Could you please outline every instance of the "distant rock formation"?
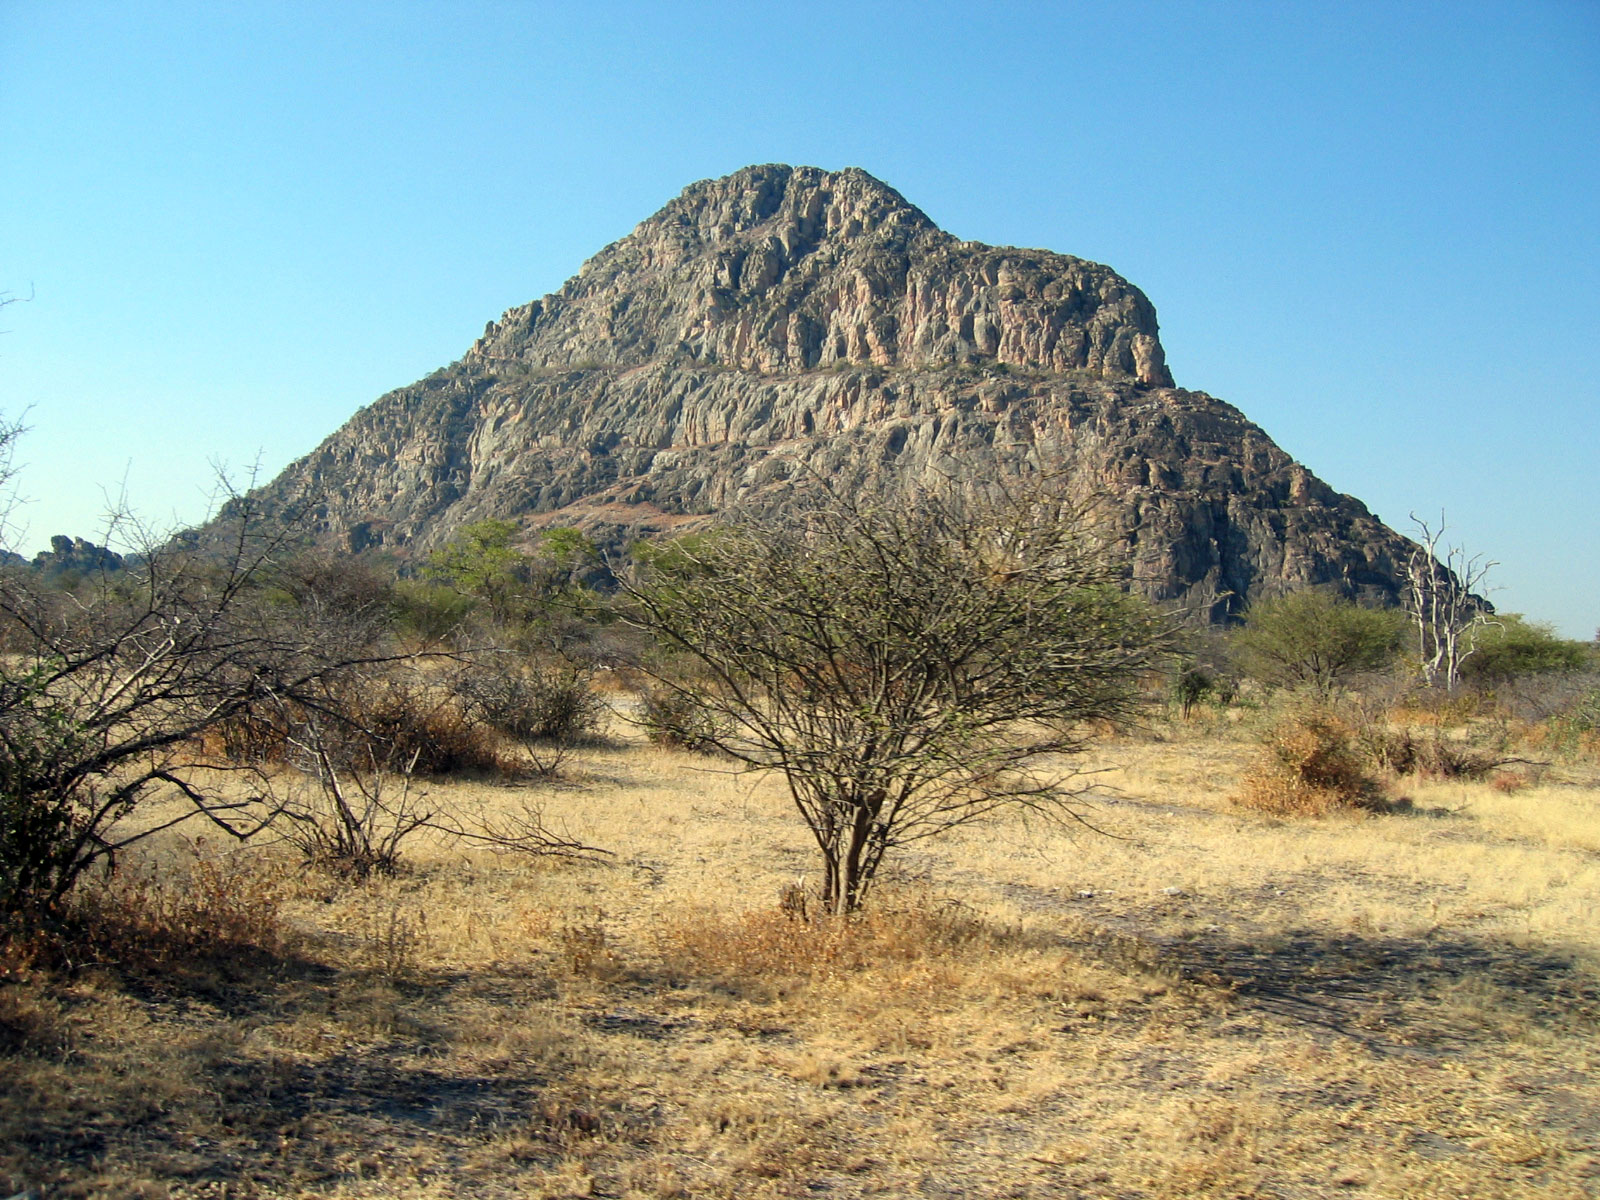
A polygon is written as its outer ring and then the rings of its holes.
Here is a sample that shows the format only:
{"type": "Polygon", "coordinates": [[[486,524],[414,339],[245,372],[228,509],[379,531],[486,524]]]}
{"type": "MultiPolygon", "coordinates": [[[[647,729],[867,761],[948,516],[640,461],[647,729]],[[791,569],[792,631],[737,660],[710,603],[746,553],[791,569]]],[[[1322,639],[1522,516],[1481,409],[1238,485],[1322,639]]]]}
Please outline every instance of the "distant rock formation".
{"type": "Polygon", "coordinates": [[[31,567],[49,576],[59,576],[71,573],[104,573],[122,570],[126,564],[122,555],[80,537],[70,537],[66,535],[56,535],[51,538],[51,550],[38,552],[31,561],[31,567]]]}
{"type": "Polygon", "coordinates": [[[959,241],[866,172],[766,165],[697,184],[593,258],[558,293],[505,312],[457,363],[377,400],[257,495],[269,505],[314,493],[318,535],[356,551],[380,545],[406,555],[436,545],[465,523],[495,516],[534,526],[578,524],[603,541],[670,529],[736,505],[759,508],[782,497],[797,477],[816,474],[846,488],[871,488],[890,480],[992,472],[1017,463],[1063,471],[1080,498],[1098,501],[1127,558],[1131,585],[1155,599],[1201,607],[1220,618],[1258,595],[1318,583],[1376,602],[1393,602],[1410,543],[1377,521],[1359,501],[1333,492],[1227,403],[1172,386],[1150,301],[1109,268],[1065,255],[959,241]]]}

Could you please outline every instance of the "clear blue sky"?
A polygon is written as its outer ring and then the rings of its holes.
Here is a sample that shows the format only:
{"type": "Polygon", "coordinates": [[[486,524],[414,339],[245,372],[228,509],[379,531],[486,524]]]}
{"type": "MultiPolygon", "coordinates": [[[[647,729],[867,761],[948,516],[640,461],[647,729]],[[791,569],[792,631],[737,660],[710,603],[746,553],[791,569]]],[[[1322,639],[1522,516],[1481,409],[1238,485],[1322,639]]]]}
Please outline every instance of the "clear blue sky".
{"type": "Polygon", "coordinates": [[[1393,526],[1445,510],[1453,538],[1497,560],[1495,602],[1587,639],[1600,623],[1600,11],[1594,0],[1463,3],[879,4],[193,3],[0,0],[0,289],[33,299],[0,309],[0,410],[30,413],[22,453],[28,552],[58,532],[93,536],[108,496],[121,490],[158,525],[203,518],[214,462],[275,473],[380,394],[458,358],[491,317],[548,291],[692,181],[769,161],[867,168],[961,238],[1058,250],[1111,264],[1153,299],[1177,382],[1231,401],[1334,487],[1360,497],[1393,526]]]}

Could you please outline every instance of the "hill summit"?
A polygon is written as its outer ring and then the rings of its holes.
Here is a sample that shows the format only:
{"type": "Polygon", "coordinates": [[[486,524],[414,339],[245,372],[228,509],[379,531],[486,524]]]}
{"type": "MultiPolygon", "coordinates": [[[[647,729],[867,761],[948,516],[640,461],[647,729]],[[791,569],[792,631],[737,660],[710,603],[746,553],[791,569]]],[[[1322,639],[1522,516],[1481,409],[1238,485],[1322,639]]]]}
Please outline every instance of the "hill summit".
{"type": "Polygon", "coordinates": [[[728,508],[777,502],[797,476],[816,473],[844,488],[874,488],[893,478],[960,477],[1020,464],[1063,472],[1081,498],[1099,500],[1126,552],[1132,586],[1156,599],[1209,606],[1218,618],[1259,594],[1328,583],[1351,595],[1392,602],[1410,543],[1293,461],[1229,404],[1172,385],[1151,302],[1110,268],[1051,251],[995,247],[953,238],[891,188],[863,171],[764,165],[693,185],[625,237],[600,251],[557,293],[504,312],[458,362],[374,402],[261,492],[268,505],[310,492],[318,496],[317,534],[356,551],[379,545],[406,554],[433,547],[467,522],[498,516],[532,527],[576,523],[606,540],[670,529],[728,508]]]}

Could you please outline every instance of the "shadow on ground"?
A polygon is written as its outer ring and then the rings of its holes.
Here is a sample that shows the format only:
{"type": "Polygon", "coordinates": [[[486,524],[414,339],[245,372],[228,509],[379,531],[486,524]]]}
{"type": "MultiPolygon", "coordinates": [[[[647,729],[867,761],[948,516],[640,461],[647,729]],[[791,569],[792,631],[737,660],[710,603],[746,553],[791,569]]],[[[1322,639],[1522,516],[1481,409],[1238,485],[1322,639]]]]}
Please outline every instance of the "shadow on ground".
{"type": "MultiPolygon", "coordinates": [[[[1548,948],[1529,947],[1498,939],[1446,934],[1414,938],[1292,930],[1249,942],[1212,932],[1145,941],[1144,965],[1164,969],[1188,983],[1226,991],[1238,1004],[1297,1022],[1321,1026],[1380,1048],[1459,1049],[1540,1029],[1600,1028],[1600,978],[1574,957],[1548,948]]],[[[1084,924],[1068,941],[1092,955],[1101,941],[1128,941],[1127,937],[1084,924]]]]}
{"type": "Polygon", "coordinates": [[[477,1004],[480,1023],[502,1014],[508,1027],[550,995],[548,979],[498,976],[481,987],[461,977],[398,980],[259,951],[246,961],[193,962],[158,972],[64,976],[36,989],[34,1022],[0,1051],[0,1194],[142,1196],[149,1180],[162,1180],[162,1195],[276,1196],[372,1175],[470,1177],[475,1167],[503,1172],[508,1163],[493,1147],[497,1138],[516,1143],[520,1157],[554,1157],[564,1139],[594,1133],[600,1118],[553,1104],[551,1088],[565,1070],[560,1054],[459,1052],[451,1027],[434,1022],[456,1002],[477,1004]]]}

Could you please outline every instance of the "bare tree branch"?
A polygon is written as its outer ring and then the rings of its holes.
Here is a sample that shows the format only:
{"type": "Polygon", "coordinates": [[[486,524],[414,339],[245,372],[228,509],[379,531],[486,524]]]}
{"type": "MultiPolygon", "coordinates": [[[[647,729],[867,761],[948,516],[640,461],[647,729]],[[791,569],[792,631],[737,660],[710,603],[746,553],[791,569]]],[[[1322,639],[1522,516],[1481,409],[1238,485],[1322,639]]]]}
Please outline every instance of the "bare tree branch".
{"type": "Polygon", "coordinates": [[[1086,720],[1130,715],[1137,681],[1166,639],[1169,624],[1115,586],[1117,571],[1085,528],[1082,514],[1048,489],[1020,488],[981,498],[947,487],[903,495],[881,504],[854,501],[819,486],[809,495],[813,508],[785,519],[725,529],[672,546],[623,579],[627,619],[675,653],[645,667],[674,703],[657,706],[685,741],[709,745],[747,769],[779,771],[824,860],[824,903],[838,914],[857,908],[888,851],[1012,806],[1067,819],[1074,816],[1070,761],[1087,741],[1086,720]]]}

